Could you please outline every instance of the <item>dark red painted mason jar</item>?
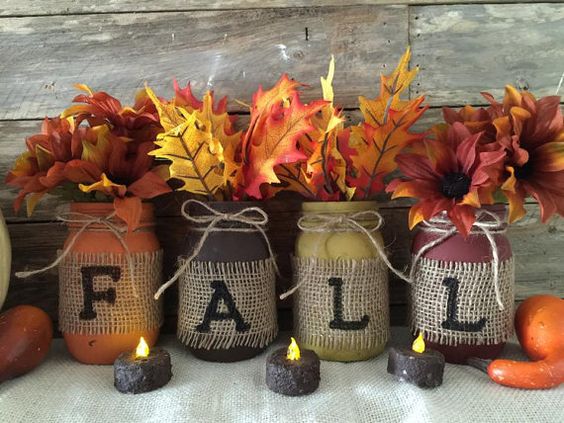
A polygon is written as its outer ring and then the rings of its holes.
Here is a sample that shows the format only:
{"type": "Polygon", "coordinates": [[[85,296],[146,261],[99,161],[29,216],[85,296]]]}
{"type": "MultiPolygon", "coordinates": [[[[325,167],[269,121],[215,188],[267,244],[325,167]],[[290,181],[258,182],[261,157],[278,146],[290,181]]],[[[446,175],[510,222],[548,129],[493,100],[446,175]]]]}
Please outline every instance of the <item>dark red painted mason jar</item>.
{"type": "Polygon", "coordinates": [[[411,327],[414,334],[423,333],[427,347],[440,351],[449,363],[465,363],[469,357],[493,358],[498,355],[513,332],[514,286],[514,263],[510,244],[505,234],[507,224],[505,206],[495,205],[478,212],[479,218],[467,239],[457,232],[447,238],[446,233],[455,229],[445,214],[422,225],[413,240],[412,249],[414,271],[410,297],[410,309],[411,327]],[[494,257],[493,248],[497,249],[497,263],[494,257]],[[441,238],[446,238],[432,246],[428,245],[436,242],[441,238]],[[415,256],[424,251],[417,260],[415,256]],[[494,243],[488,239],[489,234],[494,243]]]}

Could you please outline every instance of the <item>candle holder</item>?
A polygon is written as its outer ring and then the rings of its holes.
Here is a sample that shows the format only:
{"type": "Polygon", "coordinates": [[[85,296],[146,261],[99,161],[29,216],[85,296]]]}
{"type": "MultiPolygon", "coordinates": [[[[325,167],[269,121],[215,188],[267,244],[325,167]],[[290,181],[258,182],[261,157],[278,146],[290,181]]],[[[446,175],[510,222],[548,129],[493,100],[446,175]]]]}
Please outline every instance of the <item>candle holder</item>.
{"type": "Polygon", "coordinates": [[[389,352],[387,371],[398,379],[415,385],[422,388],[433,388],[441,385],[443,381],[443,376],[445,364],[445,359],[444,355],[437,351],[431,350],[425,350],[425,344],[421,333],[418,338],[413,342],[412,349],[402,348],[391,348],[389,352]]]}
{"type": "Polygon", "coordinates": [[[157,347],[150,350],[142,336],[135,352],[126,352],[121,354],[114,362],[114,384],[117,390],[123,393],[128,393],[137,394],[151,391],[159,388],[167,384],[170,380],[172,376],[170,355],[166,350],[157,347]]]}
{"type": "Polygon", "coordinates": [[[269,389],[274,392],[289,396],[300,396],[309,394],[313,392],[318,388],[320,380],[320,362],[319,358],[315,352],[310,350],[300,350],[294,338],[291,338],[291,343],[289,347],[276,350],[267,360],[266,367],[266,383],[269,389]]]}

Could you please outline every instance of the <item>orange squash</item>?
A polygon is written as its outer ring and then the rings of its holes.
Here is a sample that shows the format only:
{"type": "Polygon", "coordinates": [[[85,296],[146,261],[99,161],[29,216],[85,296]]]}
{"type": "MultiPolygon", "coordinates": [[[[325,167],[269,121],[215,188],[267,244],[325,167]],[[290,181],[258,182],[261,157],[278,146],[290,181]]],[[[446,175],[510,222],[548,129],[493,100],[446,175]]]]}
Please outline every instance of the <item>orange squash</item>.
{"type": "Polygon", "coordinates": [[[564,300],[555,296],[545,295],[529,297],[518,307],[515,318],[516,333],[523,350],[532,361],[524,362],[509,360],[494,360],[487,367],[487,372],[491,379],[497,383],[515,388],[534,389],[545,389],[555,387],[564,382],[564,300]]]}
{"type": "Polygon", "coordinates": [[[50,317],[39,308],[27,305],[21,305],[10,309],[0,315],[0,383],[8,379],[27,373],[39,365],[45,359],[50,346],[53,334],[53,329],[50,317]]]}

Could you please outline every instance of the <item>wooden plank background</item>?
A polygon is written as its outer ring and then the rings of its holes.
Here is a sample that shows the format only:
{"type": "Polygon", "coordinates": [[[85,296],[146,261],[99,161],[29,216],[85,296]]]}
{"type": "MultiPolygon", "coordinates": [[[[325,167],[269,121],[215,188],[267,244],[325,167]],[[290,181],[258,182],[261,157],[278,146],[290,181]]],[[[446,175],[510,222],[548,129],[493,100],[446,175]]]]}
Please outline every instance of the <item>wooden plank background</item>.
{"type": "MultiPolygon", "coordinates": [[[[379,74],[393,68],[408,43],[413,49],[412,65],[422,69],[409,95],[425,94],[432,106],[417,127],[422,130],[441,119],[440,106],[458,106],[464,103],[483,104],[479,91],[489,91],[499,96],[508,82],[542,95],[553,94],[564,69],[564,4],[560,1],[548,2],[490,1],[412,0],[354,0],[344,7],[338,0],[245,0],[241,1],[187,0],[107,0],[87,3],[70,0],[0,1],[0,141],[2,145],[0,172],[4,176],[24,145],[24,139],[38,130],[42,116],[58,114],[76,94],[72,84],[79,81],[112,93],[127,103],[146,81],[162,96],[170,95],[173,76],[183,83],[190,80],[198,93],[212,87],[217,93],[248,102],[258,83],[271,86],[283,71],[312,86],[303,97],[309,99],[320,95],[318,80],[325,73],[330,53],[336,56],[337,71],[335,78],[336,101],[345,108],[351,122],[359,121],[357,95],[376,96],[379,74]]],[[[538,224],[538,207],[529,204],[530,215],[509,230],[517,265],[517,300],[542,292],[564,296],[564,263],[560,257],[564,242],[564,221],[556,218],[547,225],[538,224]]],[[[50,262],[66,236],[64,227],[54,223],[59,200],[48,196],[31,219],[13,213],[11,206],[15,194],[2,183],[0,187],[0,206],[7,219],[13,245],[13,271],[39,267],[50,262]]],[[[285,276],[290,274],[288,257],[293,248],[300,203],[294,197],[265,202],[271,219],[271,237],[285,276]]],[[[408,265],[411,236],[406,226],[408,202],[381,200],[381,209],[386,222],[384,236],[394,264],[401,268],[408,265]]],[[[50,272],[29,280],[12,279],[5,307],[28,302],[43,307],[56,319],[57,297],[57,273],[50,272]]],[[[159,219],[158,234],[165,248],[166,272],[172,271],[186,224],[177,214],[182,198],[172,194],[158,200],[159,219]]],[[[395,324],[406,321],[406,285],[394,279],[390,282],[392,319],[395,324]]],[[[166,295],[167,330],[174,330],[176,297],[173,289],[166,295]]],[[[290,327],[289,303],[280,303],[282,327],[290,327]]],[[[240,113],[241,125],[248,119],[240,105],[232,101],[232,110],[240,113]]],[[[279,282],[280,292],[290,284],[287,278],[279,282]]]]}

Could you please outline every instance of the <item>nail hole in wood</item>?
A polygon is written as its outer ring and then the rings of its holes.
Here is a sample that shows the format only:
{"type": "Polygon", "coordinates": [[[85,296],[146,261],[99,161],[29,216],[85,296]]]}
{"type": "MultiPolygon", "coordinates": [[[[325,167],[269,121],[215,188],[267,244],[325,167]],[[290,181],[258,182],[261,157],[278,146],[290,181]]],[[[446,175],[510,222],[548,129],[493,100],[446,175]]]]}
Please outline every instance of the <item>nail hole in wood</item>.
{"type": "Polygon", "coordinates": [[[305,40],[308,41],[309,41],[309,31],[308,27],[305,27],[305,40]]]}

